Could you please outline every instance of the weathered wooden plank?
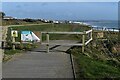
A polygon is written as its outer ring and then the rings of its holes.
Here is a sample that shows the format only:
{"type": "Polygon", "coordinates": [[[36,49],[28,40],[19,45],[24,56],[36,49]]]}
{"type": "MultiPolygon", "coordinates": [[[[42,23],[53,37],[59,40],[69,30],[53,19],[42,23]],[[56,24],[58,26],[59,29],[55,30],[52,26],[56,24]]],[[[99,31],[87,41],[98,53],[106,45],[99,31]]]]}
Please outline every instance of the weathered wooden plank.
{"type": "Polygon", "coordinates": [[[25,44],[34,44],[30,42],[12,42],[12,44],[22,44],[20,43],[25,44]]]}
{"type": "Polygon", "coordinates": [[[51,34],[85,34],[82,32],[40,32],[43,33],[48,34],[46,33],[51,34]]]}
{"type": "Polygon", "coordinates": [[[86,31],[85,33],[87,34],[93,31],[91,30],[93,29],[86,31]]]}
{"type": "Polygon", "coordinates": [[[70,46],[82,46],[82,43],[70,44],[72,43],[63,43],[65,44],[61,43],[63,44],[59,43],[42,43],[42,45],[49,45],[47,44],[52,45],[57,45],[70,46]]]}
{"type": "Polygon", "coordinates": [[[93,40],[92,39],[92,38],[88,40],[85,44],[86,45],[93,40]]]}

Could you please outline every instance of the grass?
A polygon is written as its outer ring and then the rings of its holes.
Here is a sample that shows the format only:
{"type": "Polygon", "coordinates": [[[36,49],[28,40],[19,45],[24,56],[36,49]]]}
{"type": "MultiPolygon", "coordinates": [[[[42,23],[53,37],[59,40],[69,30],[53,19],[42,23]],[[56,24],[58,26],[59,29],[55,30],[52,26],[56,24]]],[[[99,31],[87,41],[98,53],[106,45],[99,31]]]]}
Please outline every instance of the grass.
{"type": "MultiPolygon", "coordinates": [[[[59,31],[63,32],[61,31],[66,32],[79,32],[91,29],[88,27],[89,26],[74,24],[47,24],[43,25],[32,25],[26,26],[28,25],[22,26],[18,26],[10,27],[8,30],[8,42],[10,38],[10,28],[12,28],[14,30],[18,30],[19,32],[19,36],[18,34],[19,37],[15,39],[17,40],[15,41],[20,41],[20,37],[20,35],[21,37],[20,32],[24,30],[37,31],[41,31],[39,32],[44,31],[59,31]]],[[[50,39],[53,40],[53,39],[56,40],[60,39],[75,40],[80,40],[80,34],[78,38],[78,35],[68,35],[54,34],[50,34],[50,39]]],[[[46,38],[46,36],[44,33],[43,36],[43,42],[46,38]]]]}
{"type": "Polygon", "coordinates": [[[67,32],[71,31],[69,32],[74,31],[82,31],[87,30],[89,29],[84,26],[85,25],[80,25],[66,24],[46,24],[44,25],[33,25],[29,26],[31,25],[27,26],[28,25],[24,26],[20,26],[12,27],[14,29],[19,31],[24,30],[38,31],[69,31],[67,32]]]}
{"type": "Polygon", "coordinates": [[[17,53],[21,53],[21,52],[30,50],[35,48],[39,45],[34,43],[32,44],[24,44],[16,45],[16,49],[14,50],[13,51],[11,47],[10,47],[4,50],[6,51],[4,53],[7,55],[13,55],[17,53]]]}
{"type": "Polygon", "coordinates": [[[93,57],[86,56],[85,54],[82,54],[79,48],[74,48],[70,50],[69,53],[72,53],[74,55],[76,63],[77,63],[78,70],[77,73],[77,78],[85,79],[83,78],[85,78],[93,80],[93,79],[104,78],[120,78],[120,64],[119,64],[112,60],[100,60],[93,57]]]}
{"type": "Polygon", "coordinates": [[[5,53],[7,55],[13,55],[17,53],[21,53],[23,51],[19,50],[14,50],[10,49],[10,51],[9,49],[5,50],[4,54],[5,53]]]}

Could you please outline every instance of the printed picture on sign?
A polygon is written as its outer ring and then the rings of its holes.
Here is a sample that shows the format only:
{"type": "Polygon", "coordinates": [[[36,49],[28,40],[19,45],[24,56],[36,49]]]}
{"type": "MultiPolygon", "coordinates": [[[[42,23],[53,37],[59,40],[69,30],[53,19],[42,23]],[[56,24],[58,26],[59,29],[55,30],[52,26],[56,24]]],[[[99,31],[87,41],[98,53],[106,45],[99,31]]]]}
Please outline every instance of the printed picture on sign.
{"type": "Polygon", "coordinates": [[[22,31],[21,34],[21,41],[25,42],[29,41],[32,42],[32,41],[36,42],[40,42],[40,39],[31,31],[22,31]]]}

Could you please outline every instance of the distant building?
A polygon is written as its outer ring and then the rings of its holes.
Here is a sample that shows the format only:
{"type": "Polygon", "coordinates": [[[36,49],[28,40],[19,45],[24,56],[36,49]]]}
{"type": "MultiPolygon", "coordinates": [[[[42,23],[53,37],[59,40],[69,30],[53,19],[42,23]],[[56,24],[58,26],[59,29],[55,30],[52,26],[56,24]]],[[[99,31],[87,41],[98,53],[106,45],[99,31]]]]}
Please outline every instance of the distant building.
{"type": "Polygon", "coordinates": [[[58,24],[60,22],[58,21],[54,21],[52,22],[58,24]]]}
{"type": "Polygon", "coordinates": [[[82,22],[72,22],[75,24],[80,24],[82,22]]]}
{"type": "Polygon", "coordinates": [[[58,23],[64,23],[62,21],[58,23]]]}
{"type": "Polygon", "coordinates": [[[75,24],[87,25],[89,25],[89,24],[82,22],[72,22],[75,24]]]}
{"type": "Polygon", "coordinates": [[[70,25],[72,22],[73,21],[69,21],[70,25]]]}
{"type": "Polygon", "coordinates": [[[4,16],[3,20],[4,19],[9,20],[14,19],[16,19],[10,16],[4,16]]]}
{"type": "Polygon", "coordinates": [[[44,20],[45,23],[46,21],[46,23],[51,21],[49,20],[44,20]]]}

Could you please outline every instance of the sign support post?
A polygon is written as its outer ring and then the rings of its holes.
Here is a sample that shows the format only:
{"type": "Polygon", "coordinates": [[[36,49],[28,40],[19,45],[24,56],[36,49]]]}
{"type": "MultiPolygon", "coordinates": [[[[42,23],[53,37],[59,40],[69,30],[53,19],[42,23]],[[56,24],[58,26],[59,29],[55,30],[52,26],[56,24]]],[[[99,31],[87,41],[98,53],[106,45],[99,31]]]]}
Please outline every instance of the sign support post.
{"type": "Polygon", "coordinates": [[[15,50],[15,37],[12,37],[12,49],[15,50]]]}
{"type": "Polygon", "coordinates": [[[14,30],[11,29],[11,33],[12,41],[12,49],[15,50],[15,37],[18,37],[18,31],[14,30]]]}

